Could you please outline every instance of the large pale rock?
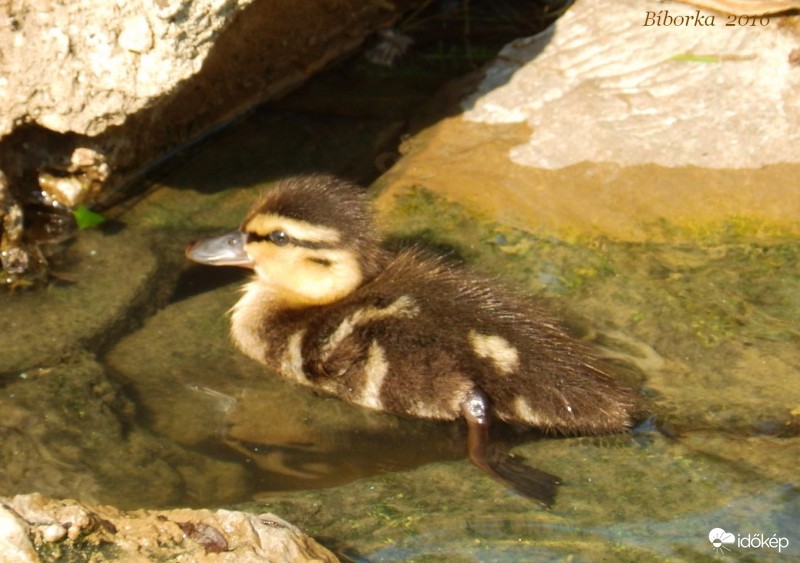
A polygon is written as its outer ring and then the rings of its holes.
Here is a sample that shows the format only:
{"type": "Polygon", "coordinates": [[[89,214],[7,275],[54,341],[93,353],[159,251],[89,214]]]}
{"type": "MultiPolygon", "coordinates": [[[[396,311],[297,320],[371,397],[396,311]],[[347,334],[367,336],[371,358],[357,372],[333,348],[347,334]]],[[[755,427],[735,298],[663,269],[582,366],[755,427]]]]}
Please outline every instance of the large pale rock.
{"type": "Polygon", "coordinates": [[[751,18],[756,25],[727,26],[726,16],[676,5],[665,11],[662,3],[630,0],[609,4],[580,2],[544,34],[506,46],[496,63],[489,67],[480,88],[463,102],[466,121],[485,124],[526,123],[531,129],[530,139],[508,151],[512,161],[523,166],[556,170],[585,161],[629,165],[648,164],[746,169],[772,164],[800,161],[800,106],[794,93],[800,85],[800,74],[788,58],[799,38],[770,17],[751,18]],[[700,23],[696,25],[675,25],[675,21],[700,23]]]}
{"type": "MultiPolygon", "coordinates": [[[[188,79],[206,72],[209,80],[199,79],[190,86],[204,91],[191,96],[200,105],[180,107],[182,115],[157,112],[149,120],[180,119],[187,123],[212,107],[226,105],[225,114],[231,116],[242,102],[255,102],[260,95],[279,92],[360,43],[375,27],[389,23],[403,3],[356,3],[338,0],[322,2],[255,2],[251,0],[140,0],[110,3],[99,0],[26,2],[13,0],[1,7],[6,25],[0,32],[0,138],[23,122],[34,122],[51,131],[95,136],[123,123],[133,114],[154,105],[163,105],[164,96],[171,96],[188,79]],[[229,80],[224,84],[209,82],[212,78],[229,80]],[[256,70],[267,71],[267,76],[255,74],[256,70]]],[[[208,120],[194,124],[197,130],[212,124],[208,120]]]]}
{"type": "Polygon", "coordinates": [[[29,2],[17,0],[0,5],[0,84],[0,168],[9,184],[0,206],[0,250],[13,253],[13,260],[4,259],[2,267],[11,278],[30,276],[41,238],[32,234],[20,242],[7,227],[5,208],[17,202],[30,205],[59,204],[72,208],[83,203],[93,203],[134,183],[139,175],[179,148],[196,141],[265,100],[283,95],[320,69],[357,49],[370,34],[393,23],[405,10],[421,1],[365,2],[354,0],[266,0],[141,0],[122,2],[53,0],[29,2]]]}
{"type": "Polygon", "coordinates": [[[18,121],[33,121],[46,128],[61,133],[72,132],[94,136],[113,126],[121,125],[129,115],[141,109],[155,98],[171,91],[177,84],[198,72],[220,33],[251,0],[201,0],[192,2],[139,0],[121,3],[98,0],[83,0],[79,2],[53,2],[12,0],[3,9],[11,25],[0,36],[0,49],[4,54],[0,68],[0,106],[4,108],[0,118],[0,136],[9,133],[18,121]]]}
{"type": "Polygon", "coordinates": [[[647,13],[666,9],[664,3],[627,0],[623,2],[577,2],[550,30],[539,36],[513,42],[485,69],[482,83],[460,101],[461,114],[438,123],[408,143],[406,156],[381,182],[380,206],[418,184],[520,229],[567,238],[600,235],[630,241],[680,239],[732,234],[781,235],[800,233],[800,192],[794,188],[800,179],[800,105],[797,100],[800,75],[790,56],[798,42],[796,19],[755,18],[756,25],[727,27],[724,15],[670,3],[670,17],[703,18],[704,26],[646,25],[647,13]]]}

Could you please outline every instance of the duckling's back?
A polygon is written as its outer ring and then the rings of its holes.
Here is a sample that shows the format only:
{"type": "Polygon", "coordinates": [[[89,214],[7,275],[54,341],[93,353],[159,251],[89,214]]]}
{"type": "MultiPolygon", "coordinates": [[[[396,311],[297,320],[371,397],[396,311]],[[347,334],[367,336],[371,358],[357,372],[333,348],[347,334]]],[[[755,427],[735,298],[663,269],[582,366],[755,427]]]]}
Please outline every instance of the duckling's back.
{"type": "Polygon", "coordinates": [[[560,433],[598,433],[620,431],[630,424],[630,415],[637,403],[634,393],[614,382],[586,347],[568,336],[538,304],[513,295],[488,280],[473,276],[414,250],[406,250],[391,258],[381,273],[338,302],[322,306],[278,312],[258,324],[261,338],[269,343],[267,362],[287,377],[324,390],[358,405],[416,417],[451,420],[460,417],[464,400],[475,387],[488,396],[494,414],[501,419],[560,433]]]}

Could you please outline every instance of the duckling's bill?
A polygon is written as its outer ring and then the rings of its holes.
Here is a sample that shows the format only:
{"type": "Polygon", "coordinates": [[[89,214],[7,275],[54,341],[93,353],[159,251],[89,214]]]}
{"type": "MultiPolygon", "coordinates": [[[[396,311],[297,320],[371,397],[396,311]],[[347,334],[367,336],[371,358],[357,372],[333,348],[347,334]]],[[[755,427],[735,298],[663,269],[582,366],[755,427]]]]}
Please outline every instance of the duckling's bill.
{"type": "Polygon", "coordinates": [[[247,268],[253,268],[254,264],[252,259],[245,250],[246,234],[240,231],[235,231],[221,236],[193,242],[186,248],[185,253],[186,257],[195,262],[215,266],[237,266],[247,268]]]}

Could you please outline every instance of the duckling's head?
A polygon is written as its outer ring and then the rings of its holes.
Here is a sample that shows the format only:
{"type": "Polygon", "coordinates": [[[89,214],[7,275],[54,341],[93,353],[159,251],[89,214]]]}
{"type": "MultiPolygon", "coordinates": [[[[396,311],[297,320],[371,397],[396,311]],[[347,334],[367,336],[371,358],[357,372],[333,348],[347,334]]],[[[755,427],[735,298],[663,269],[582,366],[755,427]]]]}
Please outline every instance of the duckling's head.
{"type": "Polygon", "coordinates": [[[329,176],[304,176],[283,180],[265,194],[251,209],[237,232],[191,244],[185,252],[188,258],[201,263],[213,265],[234,265],[252,268],[260,285],[267,288],[275,300],[288,307],[304,307],[331,303],[344,297],[379,272],[382,253],[374,226],[370,207],[360,187],[329,176]]]}

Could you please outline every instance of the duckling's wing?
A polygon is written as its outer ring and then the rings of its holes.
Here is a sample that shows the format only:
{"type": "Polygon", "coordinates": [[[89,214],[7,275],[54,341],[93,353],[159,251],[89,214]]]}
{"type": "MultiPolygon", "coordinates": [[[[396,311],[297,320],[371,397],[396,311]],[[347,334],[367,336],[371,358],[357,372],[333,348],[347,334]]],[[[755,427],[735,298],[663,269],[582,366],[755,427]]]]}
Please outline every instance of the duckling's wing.
{"type": "MultiPolygon", "coordinates": [[[[487,334],[482,334],[483,339],[496,338],[506,347],[483,354],[494,367],[494,372],[480,381],[479,385],[493,401],[495,413],[502,419],[534,426],[547,431],[569,434],[590,434],[622,431],[628,427],[637,403],[635,394],[616,380],[589,347],[570,336],[543,307],[534,301],[507,294],[501,298],[491,295],[483,312],[487,334]],[[514,351],[514,361],[504,374],[501,352],[510,353],[505,349],[514,351]]],[[[473,341],[473,349],[480,352],[473,341]]]]}
{"type": "Polygon", "coordinates": [[[427,257],[414,250],[401,253],[385,274],[417,300],[420,309],[419,324],[432,323],[442,342],[464,348],[468,355],[458,358],[463,370],[489,398],[494,414],[504,420],[536,427],[548,431],[570,434],[615,432],[626,428],[638,403],[635,393],[618,383],[588,347],[569,336],[550,313],[535,299],[516,295],[494,280],[477,276],[451,266],[440,259],[427,257]]]}

